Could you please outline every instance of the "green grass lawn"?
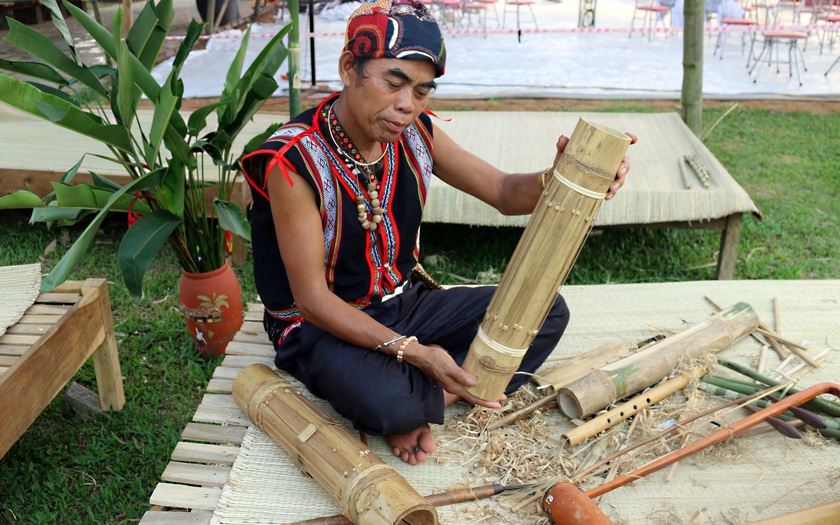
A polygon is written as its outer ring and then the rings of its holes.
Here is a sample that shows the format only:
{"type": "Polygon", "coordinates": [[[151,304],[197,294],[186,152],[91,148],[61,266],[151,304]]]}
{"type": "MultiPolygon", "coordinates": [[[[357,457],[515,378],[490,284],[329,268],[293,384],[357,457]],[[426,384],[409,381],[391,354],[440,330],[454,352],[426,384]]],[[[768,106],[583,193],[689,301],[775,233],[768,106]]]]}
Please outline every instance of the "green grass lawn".
{"type": "MultiPolygon", "coordinates": [[[[173,255],[164,251],[154,262],[144,281],[145,298],[139,302],[129,297],[120,279],[115,253],[125,222],[121,216],[108,220],[93,249],[71,278],[107,277],[128,404],[122,412],[84,421],[58,396],[0,462],[0,523],[113,524],[139,521],[182,430],[192,416],[218,360],[205,360],[194,350],[178,311],[178,268],[173,255]]],[[[740,107],[727,116],[708,138],[705,144],[747,191],[765,216],[765,221],[745,217],[735,275],[737,279],[840,279],[840,229],[837,222],[840,215],[840,113],[820,116],[801,112],[774,112],[740,107]]],[[[718,231],[692,230],[611,229],[591,235],[567,283],[574,284],[653,282],[713,279],[720,235],[718,231]]],[[[428,224],[423,229],[423,260],[431,274],[448,284],[491,282],[499,278],[522,230],[428,224]]],[[[45,274],[56,262],[80,229],[49,230],[28,224],[26,215],[4,211],[0,215],[0,266],[42,261],[45,274]]],[[[255,300],[250,263],[237,269],[246,302],[255,300]]],[[[93,366],[88,362],[74,380],[95,389],[93,366]]],[[[704,121],[710,124],[722,110],[705,110],[704,121]]],[[[645,106],[633,105],[633,111],[643,111],[645,106]]]]}

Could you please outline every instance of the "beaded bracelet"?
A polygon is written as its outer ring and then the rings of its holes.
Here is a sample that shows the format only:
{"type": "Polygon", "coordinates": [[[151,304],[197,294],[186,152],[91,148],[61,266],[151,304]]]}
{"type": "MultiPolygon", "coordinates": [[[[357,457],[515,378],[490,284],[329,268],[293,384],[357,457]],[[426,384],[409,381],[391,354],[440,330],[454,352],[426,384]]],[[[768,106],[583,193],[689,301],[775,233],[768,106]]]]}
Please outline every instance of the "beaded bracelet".
{"type": "Polygon", "coordinates": [[[397,363],[402,364],[404,360],[404,353],[408,346],[413,343],[418,341],[416,336],[410,336],[403,341],[400,346],[396,355],[396,359],[397,363]]]}
{"type": "Polygon", "coordinates": [[[385,347],[389,346],[406,337],[405,335],[400,335],[396,336],[390,340],[385,342],[378,345],[374,348],[374,351],[378,351],[385,347]]]}

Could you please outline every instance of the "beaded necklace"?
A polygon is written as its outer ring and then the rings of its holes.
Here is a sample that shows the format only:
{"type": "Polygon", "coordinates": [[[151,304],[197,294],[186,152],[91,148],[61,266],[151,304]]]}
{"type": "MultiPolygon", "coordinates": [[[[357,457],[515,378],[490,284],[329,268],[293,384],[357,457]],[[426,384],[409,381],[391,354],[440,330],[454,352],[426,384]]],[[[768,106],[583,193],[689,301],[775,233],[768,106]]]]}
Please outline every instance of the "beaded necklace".
{"type": "Polygon", "coordinates": [[[350,168],[360,182],[366,189],[372,210],[372,215],[369,220],[365,204],[365,199],[363,195],[356,195],[355,200],[358,213],[358,219],[362,227],[366,230],[376,230],[382,219],[383,210],[378,195],[375,171],[384,158],[387,149],[383,146],[383,152],[379,159],[370,163],[364,162],[364,158],[340,123],[333,111],[332,104],[328,108],[324,108],[322,115],[326,120],[329,133],[336,150],[349,162],[350,168]]]}

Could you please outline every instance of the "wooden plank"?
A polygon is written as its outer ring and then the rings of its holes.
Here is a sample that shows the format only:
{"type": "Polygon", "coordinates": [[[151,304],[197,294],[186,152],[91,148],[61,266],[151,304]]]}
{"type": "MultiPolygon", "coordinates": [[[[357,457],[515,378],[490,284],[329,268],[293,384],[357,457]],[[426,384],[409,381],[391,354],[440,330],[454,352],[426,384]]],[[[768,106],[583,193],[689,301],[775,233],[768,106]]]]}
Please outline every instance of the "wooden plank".
{"type": "Polygon", "coordinates": [[[20,356],[28,349],[28,345],[0,345],[0,354],[5,355],[13,355],[20,356]]]}
{"type": "Polygon", "coordinates": [[[213,464],[222,465],[232,465],[239,451],[239,447],[227,445],[197,443],[179,442],[176,446],[171,456],[173,461],[213,464]]]}
{"type": "Polygon", "coordinates": [[[265,331],[255,332],[249,332],[240,330],[234,337],[233,341],[241,342],[258,343],[262,343],[271,346],[273,346],[269,340],[267,335],[265,331]]]}
{"type": "Polygon", "coordinates": [[[229,394],[233,391],[232,390],[233,380],[225,379],[211,379],[208,384],[207,389],[206,389],[208,393],[229,394]]]}
{"type": "Polygon", "coordinates": [[[221,424],[222,425],[233,425],[246,426],[250,424],[250,420],[246,414],[239,408],[209,406],[202,404],[197,409],[193,417],[193,421],[200,422],[221,424]]]}
{"type": "Polygon", "coordinates": [[[73,305],[80,299],[81,295],[77,293],[69,292],[49,292],[47,293],[40,294],[36,300],[37,303],[58,304],[62,304],[73,305]]]}
{"type": "Polygon", "coordinates": [[[220,466],[178,462],[173,460],[167,466],[161,477],[163,481],[207,487],[223,487],[229,476],[232,467],[228,466],[220,466]]]}
{"type": "Polygon", "coordinates": [[[159,483],[156,487],[150,499],[151,505],[161,505],[167,507],[213,511],[221,494],[221,489],[216,487],[196,487],[166,483],[159,483]]]}
{"type": "Polygon", "coordinates": [[[270,358],[266,357],[226,355],[222,362],[222,366],[234,368],[243,368],[252,364],[261,363],[271,367],[275,366],[273,357],[270,358]]]}
{"type": "Polygon", "coordinates": [[[212,516],[212,512],[202,511],[181,512],[177,511],[146,511],[140,521],[138,525],[209,525],[212,516]]]}
{"type": "Polygon", "coordinates": [[[8,368],[15,364],[20,358],[20,356],[12,356],[0,355],[0,367],[8,368]]]}
{"type": "Polygon", "coordinates": [[[213,375],[213,379],[226,379],[233,380],[236,376],[241,370],[240,368],[235,368],[220,366],[214,369],[213,375]]]}
{"type": "MultiPolygon", "coordinates": [[[[49,314],[42,314],[28,313],[24,315],[18,320],[17,324],[42,324],[51,325],[58,321],[60,317],[67,311],[65,310],[59,313],[49,314]]],[[[26,311],[29,312],[33,309],[31,308],[26,311]]]]}
{"type": "Polygon", "coordinates": [[[23,324],[19,322],[18,323],[7,328],[6,333],[10,334],[27,335],[35,335],[40,336],[47,332],[54,323],[46,324],[23,324]]]}
{"type": "Polygon", "coordinates": [[[274,358],[275,352],[273,345],[268,342],[254,343],[242,342],[234,340],[229,343],[225,351],[227,355],[248,355],[253,356],[274,358]]]}
{"type": "Polygon", "coordinates": [[[265,331],[261,317],[259,321],[248,320],[247,317],[244,321],[240,331],[254,333],[260,333],[265,334],[265,331]]]}
{"type": "Polygon", "coordinates": [[[65,314],[71,307],[67,306],[40,304],[36,302],[27,310],[27,314],[42,315],[55,315],[60,316],[65,314]]]}
{"type": "Polygon", "coordinates": [[[232,445],[240,445],[244,437],[247,428],[242,426],[227,426],[194,422],[190,422],[186,426],[181,436],[181,440],[186,441],[195,441],[207,443],[212,443],[232,445]]]}
{"type": "Polygon", "coordinates": [[[0,376],[1,376],[6,373],[9,369],[9,367],[0,366],[0,376]]]}
{"type": "Polygon", "coordinates": [[[0,337],[0,344],[19,345],[25,345],[30,346],[34,344],[39,340],[41,336],[30,335],[26,335],[10,334],[7,333],[0,337]]]}
{"type": "Polygon", "coordinates": [[[220,408],[235,409],[239,408],[231,395],[205,394],[199,406],[214,407],[220,408]]]}

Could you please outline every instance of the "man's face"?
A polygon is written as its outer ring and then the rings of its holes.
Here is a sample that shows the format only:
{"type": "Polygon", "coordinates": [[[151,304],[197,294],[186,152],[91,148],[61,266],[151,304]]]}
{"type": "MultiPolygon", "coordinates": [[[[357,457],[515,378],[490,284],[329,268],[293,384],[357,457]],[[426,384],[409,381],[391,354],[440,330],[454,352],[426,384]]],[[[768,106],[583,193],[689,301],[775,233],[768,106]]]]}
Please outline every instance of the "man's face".
{"type": "Polygon", "coordinates": [[[352,66],[352,58],[343,55],[340,70],[345,86],[343,95],[347,96],[347,107],[358,130],[351,130],[365,135],[358,140],[371,140],[379,142],[394,142],[425,108],[429,96],[435,85],[435,69],[432,63],[424,60],[388,59],[371,59],[367,63],[362,77],[352,66]]]}

